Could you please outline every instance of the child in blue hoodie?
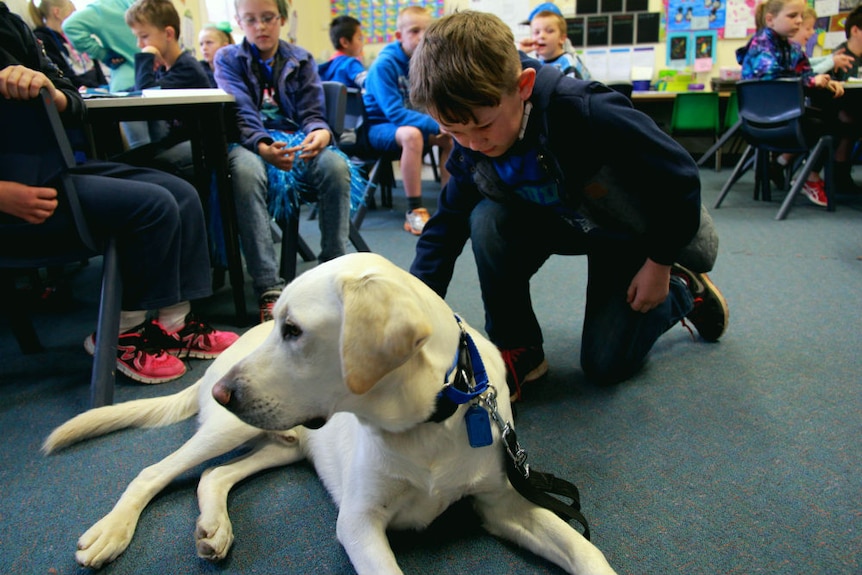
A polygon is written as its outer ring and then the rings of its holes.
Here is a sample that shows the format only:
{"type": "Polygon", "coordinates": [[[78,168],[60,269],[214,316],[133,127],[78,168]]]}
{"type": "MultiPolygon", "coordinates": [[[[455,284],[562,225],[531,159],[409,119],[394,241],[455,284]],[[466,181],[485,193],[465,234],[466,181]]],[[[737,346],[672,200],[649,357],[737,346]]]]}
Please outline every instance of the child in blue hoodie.
{"type": "Polygon", "coordinates": [[[368,71],[365,83],[364,101],[367,118],[367,134],[371,147],[382,152],[400,152],[400,166],[405,194],[408,204],[404,226],[405,230],[415,235],[420,235],[430,215],[422,205],[421,177],[422,159],[426,146],[438,146],[441,182],[444,186],[449,178],[445,165],[452,145],[450,137],[441,133],[438,124],[427,114],[411,108],[408,90],[408,76],[410,59],[432,19],[427,9],[415,5],[401,10],[397,18],[396,41],[384,47],[368,71]]]}

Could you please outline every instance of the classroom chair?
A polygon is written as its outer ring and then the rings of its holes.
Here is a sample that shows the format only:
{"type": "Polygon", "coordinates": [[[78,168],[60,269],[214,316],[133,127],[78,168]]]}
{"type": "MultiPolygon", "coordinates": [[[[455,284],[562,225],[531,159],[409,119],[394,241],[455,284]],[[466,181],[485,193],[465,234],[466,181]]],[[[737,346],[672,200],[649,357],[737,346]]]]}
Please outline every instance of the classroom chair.
{"type": "Polygon", "coordinates": [[[720,193],[714,205],[717,210],[720,206],[730,189],[746,170],[753,165],[755,170],[755,182],[754,199],[761,198],[766,201],[771,199],[769,171],[770,153],[788,153],[799,154],[805,158],[795,176],[795,182],[786,196],[775,218],[780,221],[785,218],[795,197],[799,193],[814,165],[820,157],[824,159],[824,180],[828,211],[834,211],[833,140],[829,134],[821,135],[813,145],[805,137],[803,121],[806,110],[804,88],[799,78],[784,78],[772,80],[749,80],[738,82],[736,86],[739,106],[740,131],[749,144],[720,193]]]}
{"type": "MultiPolygon", "coordinates": [[[[720,130],[719,94],[715,92],[678,92],[674,100],[670,130],[670,134],[675,137],[708,134],[713,138],[713,144],[718,141],[720,130]]],[[[715,159],[716,172],[721,170],[721,151],[719,147],[715,152],[715,159]]]]}
{"type": "Polygon", "coordinates": [[[60,205],[54,215],[41,224],[15,223],[0,223],[0,299],[22,352],[29,353],[40,351],[42,347],[26,309],[15,288],[15,277],[23,270],[68,264],[102,254],[102,284],[90,392],[90,406],[95,407],[111,404],[113,399],[122,292],[115,239],[111,238],[103,245],[97,244],[92,237],[79,204],[75,188],[67,170],[75,165],[74,155],[58,113],[47,90],[43,89],[39,98],[26,101],[0,100],[0,125],[5,126],[0,141],[0,171],[5,179],[29,185],[54,187],[58,189],[60,205]]]}
{"type": "MultiPolygon", "coordinates": [[[[289,282],[296,277],[297,263],[297,256],[302,257],[304,261],[312,261],[316,259],[313,252],[299,234],[300,201],[295,193],[293,199],[293,208],[288,215],[276,222],[282,232],[280,263],[282,277],[289,282]]],[[[321,83],[324,91],[327,123],[337,139],[344,130],[346,113],[347,97],[347,90],[345,85],[337,82],[325,81],[321,83]]],[[[351,219],[349,233],[349,239],[358,252],[370,252],[370,249],[358,231],[358,227],[351,219]]]]}

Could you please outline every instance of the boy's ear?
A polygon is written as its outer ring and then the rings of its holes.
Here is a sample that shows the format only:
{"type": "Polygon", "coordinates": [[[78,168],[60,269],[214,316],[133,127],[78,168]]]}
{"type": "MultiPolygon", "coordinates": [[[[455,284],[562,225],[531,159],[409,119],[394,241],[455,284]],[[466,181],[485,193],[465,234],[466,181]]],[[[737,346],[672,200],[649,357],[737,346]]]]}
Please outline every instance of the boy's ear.
{"type": "Polygon", "coordinates": [[[172,25],[171,27],[170,25],[165,27],[165,32],[169,39],[178,40],[176,32],[176,30],[172,25]]]}
{"type": "Polygon", "coordinates": [[[532,68],[524,68],[519,76],[518,85],[518,90],[521,101],[527,101],[532,94],[536,79],[536,69],[532,68]]]}

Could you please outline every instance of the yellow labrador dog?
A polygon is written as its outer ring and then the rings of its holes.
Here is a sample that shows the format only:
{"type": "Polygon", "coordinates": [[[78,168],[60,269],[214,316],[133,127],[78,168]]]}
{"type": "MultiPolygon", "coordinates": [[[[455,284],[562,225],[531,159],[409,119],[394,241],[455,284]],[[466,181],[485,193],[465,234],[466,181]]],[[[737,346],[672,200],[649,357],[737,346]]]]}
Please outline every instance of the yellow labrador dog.
{"type": "Polygon", "coordinates": [[[96,568],[119,556],[128,546],[143,507],[171,481],[194,466],[251,442],[257,445],[248,455],[203,473],[198,489],[200,513],[195,534],[198,554],[206,559],[224,559],[234,539],[227,511],[227,493],[237,482],[261,470],[309,458],[339,508],[336,532],[358,574],[380,575],[402,573],[386,537],[386,529],[423,529],[452,503],[469,494],[488,532],[516,542],[574,574],[595,575],[615,573],[599,550],[563,519],[519,495],[506,477],[499,421],[512,422],[503,362],[495,346],[456,317],[446,303],[419,280],[378,255],[357,252],[317,266],[288,285],[274,308],[275,321],[253,328],[219,357],[195,385],[173,396],[134,401],[87,411],[54,430],[43,445],[47,453],[79,440],[131,426],[159,426],[182,420],[200,411],[198,432],[176,452],[138,474],[112,510],[80,537],[76,557],[80,564],[96,568]],[[461,366],[461,350],[468,344],[477,378],[453,386],[461,366]],[[480,422],[469,434],[464,415],[471,409],[480,422]],[[479,385],[479,363],[484,365],[489,385],[479,385]]]}

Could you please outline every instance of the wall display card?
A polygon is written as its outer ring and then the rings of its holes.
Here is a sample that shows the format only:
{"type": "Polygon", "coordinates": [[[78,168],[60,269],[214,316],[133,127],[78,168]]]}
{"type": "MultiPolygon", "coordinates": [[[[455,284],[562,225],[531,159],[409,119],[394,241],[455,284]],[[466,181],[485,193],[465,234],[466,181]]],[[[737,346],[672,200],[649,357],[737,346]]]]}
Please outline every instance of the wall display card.
{"type": "Polygon", "coordinates": [[[609,15],[592,15],[587,17],[586,47],[599,46],[605,46],[609,45],[609,15]]]}
{"type": "Polygon", "coordinates": [[[747,38],[754,33],[756,28],[754,14],[754,3],[747,0],[727,0],[725,26],[723,33],[723,39],[747,38]]]}
{"type": "Polygon", "coordinates": [[[630,45],[634,43],[634,31],[635,19],[634,14],[611,14],[611,45],[617,46],[626,45],[630,45]]]}
{"type": "Polygon", "coordinates": [[[667,66],[674,68],[680,68],[690,65],[690,58],[692,53],[690,47],[690,37],[689,33],[675,32],[677,33],[668,33],[667,38],[667,66]]]}
{"type": "Polygon", "coordinates": [[[726,10],[726,2],[722,0],[701,1],[683,0],[663,0],[666,10],[666,26],[667,32],[684,31],[704,29],[716,30],[725,28],[726,10]]]}
{"type": "Polygon", "coordinates": [[[656,12],[636,13],[636,44],[659,43],[660,20],[661,14],[656,12]]]}
{"type": "Polygon", "coordinates": [[[584,17],[575,17],[573,18],[566,18],[567,30],[567,36],[573,46],[577,48],[585,46],[585,21],[584,17]]]}
{"type": "Polygon", "coordinates": [[[609,50],[608,59],[608,70],[605,82],[628,82],[632,80],[631,48],[613,48],[609,50]]]}
{"type": "Polygon", "coordinates": [[[580,15],[593,14],[597,14],[599,11],[598,4],[598,0],[576,0],[576,14],[580,15]]]}
{"type": "Polygon", "coordinates": [[[692,48],[694,52],[693,59],[694,62],[693,67],[693,72],[710,72],[716,57],[717,34],[713,31],[707,31],[703,32],[692,32],[692,48]]]}
{"type": "Polygon", "coordinates": [[[608,49],[591,49],[585,51],[583,55],[584,62],[589,70],[593,79],[604,82],[608,75],[608,49]]]}
{"type": "Polygon", "coordinates": [[[644,12],[648,10],[649,2],[648,0],[625,0],[625,12],[644,12]]]}
{"type": "Polygon", "coordinates": [[[624,0],[601,0],[601,13],[616,13],[623,12],[623,8],[624,0]]]}

